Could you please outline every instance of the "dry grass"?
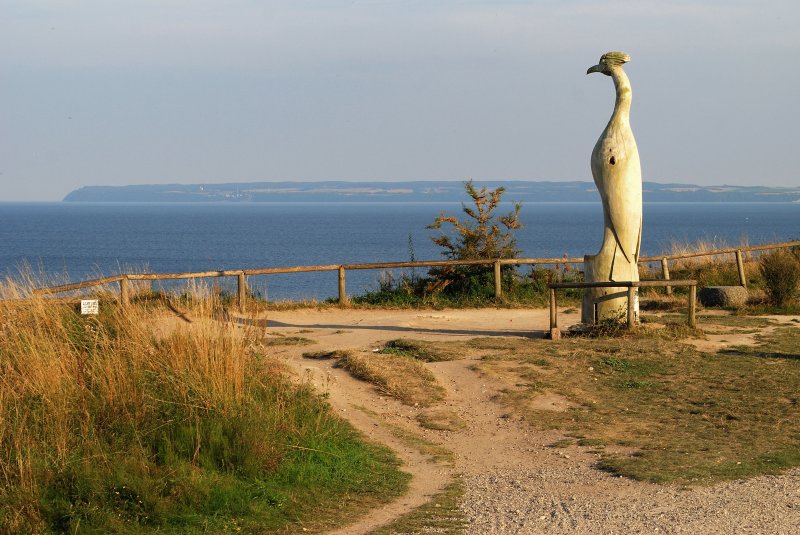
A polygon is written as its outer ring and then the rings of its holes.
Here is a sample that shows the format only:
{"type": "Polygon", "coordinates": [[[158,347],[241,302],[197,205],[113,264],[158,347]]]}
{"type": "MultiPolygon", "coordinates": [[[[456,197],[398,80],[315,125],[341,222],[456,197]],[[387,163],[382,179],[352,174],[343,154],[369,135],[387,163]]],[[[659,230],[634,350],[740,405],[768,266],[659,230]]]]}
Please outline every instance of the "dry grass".
{"type": "Polygon", "coordinates": [[[340,365],[356,377],[363,380],[373,383],[380,392],[396,398],[407,405],[427,407],[444,398],[444,390],[437,382],[434,375],[420,362],[406,355],[372,353],[353,353],[340,360],[340,365]]]}
{"type": "MultiPolygon", "coordinates": [[[[120,435],[136,440],[137,435],[158,433],[158,422],[176,418],[193,418],[210,411],[223,417],[236,411],[251,387],[245,374],[274,374],[273,363],[254,358],[244,339],[227,336],[222,325],[210,325],[207,331],[191,336],[180,329],[164,339],[155,340],[144,327],[146,323],[135,310],[123,315],[105,307],[99,317],[79,317],[66,305],[54,306],[46,299],[32,299],[19,305],[1,303],[0,382],[0,413],[3,417],[0,441],[3,446],[1,487],[17,499],[28,521],[38,517],[35,497],[56,483],[60,473],[70,472],[73,465],[82,470],[96,463],[112,468],[116,454],[96,445],[98,426],[119,427],[120,435]],[[168,396],[153,395],[162,388],[150,389],[144,383],[169,381],[168,396]],[[41,472],[45,466],[52,473],[49,478],[41,472]],[[48,460],[42,458],[44,444],[48,460]]],[[[264,451],[266,459],[278,452],[264,451]]],[[[46,525],[46,518],[39,518],[40,526],[46,525]]]]}
{"type": "MultiPolygon", "coordinates": [[[[684,259],[670,260],[669,265],[671,279],[696,279],[701,286],[732,285],[740,285],[736,262],[733,253],[721,255],[699,256],[684,259]]],[[[690,242],[673,240],[666,249],[664,255],[668,256],[689,254],[710,253],[716,250],[734,247],[719,239],[690,242]]],[[[758,271],[758,263],[751,252],[743,252],[745,276],[750,285],[760,286],[761,278],[758,271]]],[[[660,262],[639,265],[640,279],[645,280],[655,280],[663,278],[660,262]]],[[[738,246],[743,248],[750,246],[747,237],[743,236],[738,246]]],[[[684,294],[686,289],[675,289],[679,294],[684,294]]]]}
{"type": "Polygon", "coordinates": [[[466,427],[466,422],[454,412],[452,410],[441,408],[432,408],[420,412],[417,416],[417,420],[422,427],[433,430],[456,431],[466,427]]]}
{"type": "Polygon", "coordinates": [[[2,296],[28,299],[0,301],[0,533],[78,532],[130,533],[222,531],[228,527],[274,531],[312,515],[323,524],[342,514],[338,495],[365,492],[362,509],[402,490],[406,478],[395,469],[392,455],[362,443],[352,429],[335,417],[309,386],[291,383],[280,364],[266,355],[258,333],[238,330],[233,325],[212,320],[221,304],[208,294],[186,296],[178,304],[193,323],[177,322],[169,329],[155,330],[153,306],[120,309],[103,299],[99,316],[83,317],[63,301],[31,297],[29,288],[8,284],[0,287],[2,296]],[[373,467],[365,477],[363,466],[373,467]]]}
{"type": "MultiPolygon", "coordinates": [[[[673,240],[668,246],[666,255],[670,256],[677,255],[704,253],[709,253],[721,249],[726,249],[734,246],[721,239],[715,237],[713,240],[703,239],[692,242],[673,240]]],[[[701,256],[684,259],[676,260],[670,265],[670,270],[691,270],[699,268],[712,266],[716,264],[725,263],[730,264],[732,255],[727,255],[705,256],[701,256]]],[[[737,246],[745,248],[750,246],[748,238],[744,235],[737,246]]],[[[744,258],[750,260],[750,253],[744,253],[744,258]]]]}

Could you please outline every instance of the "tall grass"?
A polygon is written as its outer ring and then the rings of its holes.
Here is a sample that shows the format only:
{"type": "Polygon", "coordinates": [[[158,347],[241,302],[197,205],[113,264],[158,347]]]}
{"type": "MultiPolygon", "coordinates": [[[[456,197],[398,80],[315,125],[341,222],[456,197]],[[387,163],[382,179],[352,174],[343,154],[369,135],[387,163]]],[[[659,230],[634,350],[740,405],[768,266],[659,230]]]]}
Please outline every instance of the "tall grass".
{"type": "MultiPolygon", "coordinates": [[[[729,253],[724,255],[699,256],[671,261],[669,267],[672,279],[696,279],[701,286],[734,286],[740,284],[737,265],[733,255],[729,253]]],[[[713,239],[703,239],[692,242],[673,240],[669,245],[665,254],[669,256],[687,254],[710,253],[716,250],[734,247],[720,238],[713,239]]],[[[744,261],[745,275],[749,282],[755,283],[758,270],[752,259],[752,254],[745,251],[743,255],[744,261]]],[[[745,248],[749,246],[748,238],[743,235],[738,246],[745,248]]],[[[659,267],[658,274],[654,278],[661,278],[659,267]]]]}
{"type": "MultiPolygon", "coordinates": [[[[666,254],[669,256],[675,256],[687,254],[712,253],[717,250],[735,247],[726,241],[717,237],[710,239],[699,239],[693,242],[676,240],[672,240],[666,248],[666,254]]],[[[688,269],[692,267],[702,267],[709,264],[724,263],[730,263],[730,255],[725,256],[698,256],[674,261],[672,267],[679,269],[688,269]]],[[[750,246],[749,240],[746,236],[742,236],[737,247],[746,248],[750,246]]],[[[745,253],[747,259],[751,253],[745,253]]]]}
{"type": "Polygon", "coordinates": [[[81,317],[72,305],[29,296],[27,288],[6,284],[0,292],[5,297],[29,297],[23,301],[0,300],[0,533],[66,532],[97,533],[225,531],[272,531],[303,520],[314,507],[321,523],[336,515],[342,494],[364,494],[364,504],[401,492],[406,481],[389,452],[363,443],[355,431],[331,413],[323,399],[306,385],[293,383],[277,361],[269,358],[257,332],[236,332],[232,326],[212,320],[213,298],[191,300],[193,323],[166,328],[153,319],[153,308],[132,307],[125,311],[103,301],[99,317],[81,317]]]}

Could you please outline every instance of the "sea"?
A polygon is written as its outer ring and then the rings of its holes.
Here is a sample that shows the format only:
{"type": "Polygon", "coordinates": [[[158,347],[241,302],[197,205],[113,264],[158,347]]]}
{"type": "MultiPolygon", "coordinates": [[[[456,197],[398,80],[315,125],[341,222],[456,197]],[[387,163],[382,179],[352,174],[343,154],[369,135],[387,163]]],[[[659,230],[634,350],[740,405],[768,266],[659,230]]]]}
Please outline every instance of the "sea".
{"type": "MultiPolygon", "coordinates": [[[[430,238],[440,232],[426,228],[439,213],[462,216],[460,203],[67,203],[0,203],[0,275],[14,279],[31,272],[40,285],[65,283],[121,273],[144,272],[157,273],[376,262],[442,259],[441,250],[430,238]]],[[[721,247],[737,245],[745,241],[751,245],[800,239],[800,203],[644,203],[642,256],[668,253],[674,243],[691,244],[701,241],[715,243],[721,247]]],[[[523,257],[580,257],[598,252],[603,237],[602,209],[599,203],[525,203],[520,214],[524,227],[514,233],[523,257]]],[[[251,277],[249,283],[256,293],[271,300],[323,299],[337,295],[337,272],[283,274],[251,277]]],[[[377,289],[382,276],[399,276],[400,271],[360,270],[347,272],[347,293],[353,295],[377,289]]],[[[175,289],[186,282],[155,283],[175,289]]],[[[220,286],[231,290],[235,281],[225,280],[220,286]]],[[[513,207],[508,203],[497,210],[505,214],[513,207]]]]}

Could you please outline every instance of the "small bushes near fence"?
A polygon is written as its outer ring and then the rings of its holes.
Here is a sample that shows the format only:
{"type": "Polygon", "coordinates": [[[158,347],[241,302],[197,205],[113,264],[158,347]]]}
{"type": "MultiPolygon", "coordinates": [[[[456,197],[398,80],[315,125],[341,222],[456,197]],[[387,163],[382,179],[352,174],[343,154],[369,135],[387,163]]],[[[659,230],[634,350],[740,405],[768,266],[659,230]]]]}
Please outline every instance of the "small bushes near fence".
{"type": "MultiPolygon", "coordinates": [[[[350,298],[351,303],[363,305],[390,306],[477,307],[504,304],[508,306],[522,305],[529,306],[546,306],[549,298],[548,283],[553,282],[583,282],[583,272],[562,263],[553,268],[539,267],[527,268],[516,266],[503,266],[501,287],[503,292],[501,302],[496,297],[494,291],[494,280],[491,267],[485,268],[483,273],[477,273],[470,278],[470,285],[459,288],[432,275],[422,277],[402,273],[397,277],[388,272],[381,273],[376,289],[350,298]]],[[[574,304],[580,300],[583,291],[570,289],[563,292],[562,302],[574,304]]]]}
{"type": "Polygon", "coordinates": [[[779,250],[762,256],[759,262],[760,273],[764,282],[764,290],[771,304],[777,307],[783,307],[787,305],[797,297],[800,290],[800,261],[792,252],[779,250]]]}

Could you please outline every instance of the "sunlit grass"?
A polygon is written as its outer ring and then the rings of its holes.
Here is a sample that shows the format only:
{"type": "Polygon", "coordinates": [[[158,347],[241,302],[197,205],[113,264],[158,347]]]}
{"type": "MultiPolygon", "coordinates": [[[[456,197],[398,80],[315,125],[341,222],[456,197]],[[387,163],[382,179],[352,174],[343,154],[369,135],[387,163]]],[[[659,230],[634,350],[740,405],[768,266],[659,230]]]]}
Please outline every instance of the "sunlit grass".
{"type": "Polygon", "coordinates": [[[398,470],[396,458],[385,449],[365,443],[355,431],[331,412],[323,397],[306,384],[297,384],[270,354],[260,335],[214,319],[219,305],[208,292],[178,301],[192,322],[159,323],[157,316],[168,310],[158,303],[124,309],[102,298],[99,317],[81,317],[72,303],[31,297],[29,289],[6,285],[0,294],[28,299],[0,301],[0,532],[130,533],[273,532],[293,526],[318,532],[404,491],[408,476],[398,470]]]}

